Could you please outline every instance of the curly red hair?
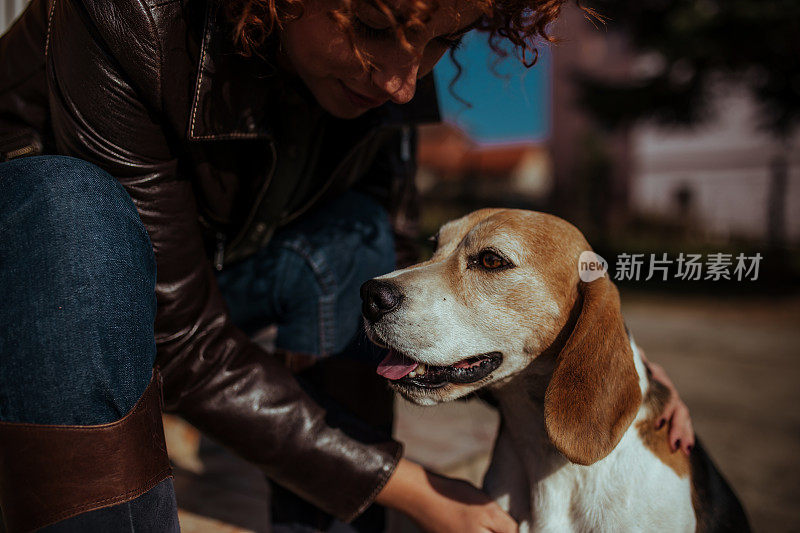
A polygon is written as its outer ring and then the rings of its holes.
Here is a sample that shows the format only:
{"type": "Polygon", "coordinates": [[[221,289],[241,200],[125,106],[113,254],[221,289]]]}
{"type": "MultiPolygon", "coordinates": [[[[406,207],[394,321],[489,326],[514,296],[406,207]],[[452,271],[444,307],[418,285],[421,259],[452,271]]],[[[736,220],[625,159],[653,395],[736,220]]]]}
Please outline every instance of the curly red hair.
{"type": "MultiPolygon", "coordinates": [[[[507,52],[501,47],[501,42],[506,39],[512,44],[518,56],[525,66],[530,67],[537,61],[539,52],[537,45],[542,40],[552,43],[555,39],[548,33],[548,26],[559,16],[562,6],[568,0],[483,0],[484,14],[474,29],[488,33],[490,46],[501,57],[507,56],[507,52]]],[[[303,0],[227,0],[224,4],[224,13],[233,26],[232,37],[239,53],[246,56],[261,55],[260,51],[271,35],[286,24],[300,17],[303,12],[303,0]]],[[[404,30],[425,23],[431,11],[437,9],[436,0],[413,0],[406,6],[401,20],[395,17],[395,13],[380,0],[372,0],[373,5],[382,10],[394,23],[400,42],[408,46],[404,30]]],[[[356,42],[352,25],[352,7],[356,0],[340,0],[340,7],[332,10],[330,14],[342,30],[350,36],[351,43],[356,42]]],[[[370,60],[353,44],[354,52],[364,65],[369,65],[370,60]]],[[[589,14],[595,14],[590,10],[584,8],[589,14]]]]}

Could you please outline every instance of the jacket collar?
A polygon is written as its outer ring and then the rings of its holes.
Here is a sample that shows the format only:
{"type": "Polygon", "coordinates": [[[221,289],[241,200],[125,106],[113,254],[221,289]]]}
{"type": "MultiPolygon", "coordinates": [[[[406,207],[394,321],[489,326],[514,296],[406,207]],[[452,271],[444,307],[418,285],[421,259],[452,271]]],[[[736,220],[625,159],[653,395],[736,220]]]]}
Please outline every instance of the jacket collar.
{"type": "MultiPolygon", "coordinates": [[[[245,58],[236,53],[220,17],[218,0],[208,0],[200,49],[195,88],[190,111],[187,137],[192,140],[272,139],[276,100],[280,97],[281,83],[276,83],[277,69],[261,58],[245,58]]],[[[411,102],[402,106],[388,103],[370,112],[378,125],[395,126],[440,121],[433,75],[420,79],[415,97],[411,102]]]]}

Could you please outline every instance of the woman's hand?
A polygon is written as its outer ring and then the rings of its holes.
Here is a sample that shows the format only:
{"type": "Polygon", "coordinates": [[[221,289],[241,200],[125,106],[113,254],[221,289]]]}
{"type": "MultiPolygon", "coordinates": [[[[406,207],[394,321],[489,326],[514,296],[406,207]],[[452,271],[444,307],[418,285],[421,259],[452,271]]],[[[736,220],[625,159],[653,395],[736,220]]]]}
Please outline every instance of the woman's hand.
{"type": "Polygon", "coordinates": [[[378,503],[398,510],[409,516],[425,531],[436,533],[514,533],[518,531],[517,523],[485,494],[467,482],[436,475],[426,471],[419,465],[405,459],[401,459],[389,480],[376,499],[378,503]]]}
{"type": "Polygon", "coordinates": [[[695,442],[695,436],[688,408],[680,398],[676,389],[663,368],[659,365],[648,361],[642,357],[650,370],[654,379],[668,388],[670,395],[669,399],[660,417],[656,419],[655,425],[658,430],[668,422],[669,431],[668,435],[670,446],[673,452],[680,449],[688,456],[695,442]]]}

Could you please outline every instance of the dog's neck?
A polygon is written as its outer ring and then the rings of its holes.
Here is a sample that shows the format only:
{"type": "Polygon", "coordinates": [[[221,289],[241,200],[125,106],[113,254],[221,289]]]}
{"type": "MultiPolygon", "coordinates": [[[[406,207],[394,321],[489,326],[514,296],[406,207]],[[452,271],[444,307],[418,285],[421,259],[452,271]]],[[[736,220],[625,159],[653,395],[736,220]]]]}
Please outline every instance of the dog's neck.
{"type": "Polygon", "coordinates": [[[521,394],[528,398],[533,402],[543,408],[545,394],[553,375],[556,363],[557,354],[543,354],[536,359],[524,370],[502,388],[504,390],[513,390],[515,394],[521,394]]]}
{"type": "MultiPolygon", "coordinates": [[[[536,403],[543,405],[545,394],[554,372],[558,355],[558,345],[554,344],[535,359],[521,372],[512,378],[493,389],[493,394],[500,402],[501,391],[513,389],[515,394],[522,393],[536,403]]],[[[638,347],[634,341],[633,337],[629,335],[629,341],[633,355],[634,363],[639,380],[640,389],[644,398],[648,386],[648,371],[645,365],[638,347]]]]}
{"type": "MultiPolygon", "coordinates": [[[[512,439],[520,449],[526,449],[534,452],[533,456],[528,453],[527,457],[537,457],[534,461],[542,461],[542,466],[531,464],[525,466],[529,469],[533,468],[543,474],[542,469],[552,469],[568,463],[552,444],[546,430],[544,416],[544,401],[547,389],[553,375],[558,355],[557,350],[547,350],[533,361],[525,370],[501,386],[493,390],[493,395],[497,400],[503,420],[503,427],[511,433],[512,439]]],[[[643,398],[647,391],[648,385],[647,371],[637,347],[631,336],[630,341],[643,398]]]]}

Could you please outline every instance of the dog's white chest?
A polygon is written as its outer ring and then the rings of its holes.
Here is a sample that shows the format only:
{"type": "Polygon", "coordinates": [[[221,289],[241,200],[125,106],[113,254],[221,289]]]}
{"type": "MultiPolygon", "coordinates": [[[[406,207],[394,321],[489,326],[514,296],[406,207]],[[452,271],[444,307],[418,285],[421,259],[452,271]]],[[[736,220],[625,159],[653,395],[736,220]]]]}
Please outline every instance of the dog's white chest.
{"type": "Polygon", "coordinates": [[[542,416],[540,409],[517,396],[512,404],[502,402],[504,423],[497,441],[491,465],[484,480],[484,489],[520,522],[520,531],[549,532],[695,531],[695,518],[691,502],[691,489],[688,477],[681,478],[643,446],[635,430],[628,430],[611,454],[590,466],[583,466],[570,463],[552,447],[542,424],[536,420],[542,416]]]}

